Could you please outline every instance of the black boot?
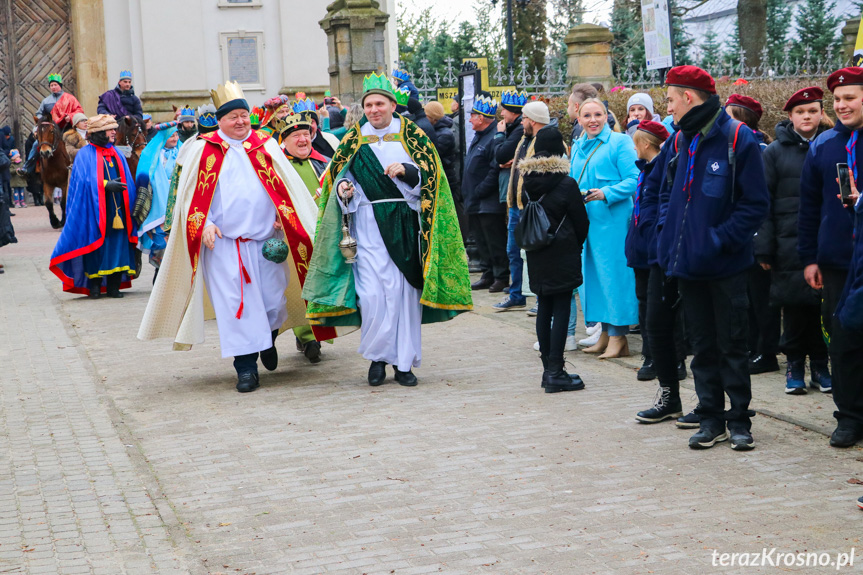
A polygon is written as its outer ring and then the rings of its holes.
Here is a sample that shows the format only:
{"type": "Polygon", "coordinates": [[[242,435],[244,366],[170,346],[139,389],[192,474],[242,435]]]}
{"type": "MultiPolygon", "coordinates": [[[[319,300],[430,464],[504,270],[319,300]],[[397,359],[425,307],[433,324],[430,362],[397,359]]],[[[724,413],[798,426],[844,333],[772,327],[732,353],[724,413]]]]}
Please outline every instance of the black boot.
{"type": "Polygon", "coordinates": [[[548,359],[548,368],[546,371],[547,377],[545,393],[554,393],[568,391],[574,391],[584,389],[585,385],[579,376],[577,380],[569,375],[563,368],[564,364],[562,358],[555,360],[548,359]]]}
{"type": "Polygon", "coordinates": [[[643,364],[637,373],[637,381],[650,381],[656,378],[656,372],[653,360],[649,357],[645,356],[644,359],[643,364]]]}
{"type": "Polygon", "coordinates": [[[263,366],[269,371],[274,371],[278,366],[278,354],[274,344],[275,340],[278,335],[278,329],[271,332],[272,346],[266,350],[260,351],[260,359],[263,366]]]}
{"type": "Polygon", "coordinates": [[[124,297],[122,293],[120,293],[120,286],[122,278],[122,273],[118,272],[107,276],[107,291],[106,295],[110,298],[122,298],[124,297]]]}
{"type": "Polygon", "coordinates": [[[549,373],[548,370],[548,357],[542,354],[540,357],[543,367],[543,373],[541,381],[541,388],[546,388],[547,386],[549,373]]]}
{"type": "Polygon", "coordinates": [[[97,299],[101,297],[101,289],[102,281],[101,276],[97,278],[93,278],[88,280],[89,296],[90,299],[97,299]]]}
{"type": "Polygon", "coordinates": [[[654,406],[650,409],[638,412],[636,416],[636,420],[642,423],[657,423],[667,419],[683,417],[681,401],[678,393],[672,392],[672,388],[660,386],[655,401],[654,406]]]}
{"type": "Polygon", "coordinates": [[[385,368],[387,364],[381,361],[372,361],[368,373],[368,381],[370,386],[379,386],[384,383],[386,376],[385,368]]]}

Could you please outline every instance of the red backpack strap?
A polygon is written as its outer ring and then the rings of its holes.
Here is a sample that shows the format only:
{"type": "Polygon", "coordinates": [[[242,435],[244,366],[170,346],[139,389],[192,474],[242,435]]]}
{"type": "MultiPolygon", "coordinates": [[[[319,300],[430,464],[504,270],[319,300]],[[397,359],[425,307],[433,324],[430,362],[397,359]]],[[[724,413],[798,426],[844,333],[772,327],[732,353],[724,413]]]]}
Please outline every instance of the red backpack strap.
{"type": "Polygon", "coordinates": [[[680,131],[679,131],[675,133],[674,146],[675,153],[679,153],[679,147],[678,142],[680,134],[680,131]]]}

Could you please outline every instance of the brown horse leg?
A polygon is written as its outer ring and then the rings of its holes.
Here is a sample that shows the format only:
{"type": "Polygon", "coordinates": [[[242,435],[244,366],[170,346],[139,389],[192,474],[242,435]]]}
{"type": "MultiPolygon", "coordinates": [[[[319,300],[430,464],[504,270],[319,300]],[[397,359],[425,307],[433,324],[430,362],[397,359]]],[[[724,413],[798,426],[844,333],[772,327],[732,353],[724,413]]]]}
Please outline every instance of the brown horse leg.
{"type": "Polygon", "coordinates": [[[59,229],[61,225],[54,212],[53,203],[53,186],[43,181],[43,196],[46,208],[48,209],[50,223],[53,229],[59,229]]]}
{"type": "Polygon", "coordinates": [[[60,204],[61,208],[61,219],[59,224],[61,228],[65,226],[66,220],[66,205],[67,199],[68,181],[65,186],[62,188],[60,204]]]}

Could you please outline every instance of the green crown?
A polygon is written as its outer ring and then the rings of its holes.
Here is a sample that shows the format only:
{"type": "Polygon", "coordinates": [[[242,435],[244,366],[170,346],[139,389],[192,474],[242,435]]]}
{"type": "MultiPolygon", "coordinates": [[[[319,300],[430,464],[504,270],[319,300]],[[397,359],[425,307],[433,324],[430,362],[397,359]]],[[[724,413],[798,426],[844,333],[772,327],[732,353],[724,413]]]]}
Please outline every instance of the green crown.
{"type": "Polygon", "coordinates": [[[391,80],[387,76],[382,74],[372,73],[372,74],[365,76],[363,83],[363,93],[368,93],[373,90],[378,91],[382,91],[388,93],[391,97],[395,97],[391,80]]]}
{"type": "Polygon", "coordinates": [[[52,82],[56,82],[62,85],[63,83],[62,75],[58,73],[53,73],[48,75],[48,81],[49,85],[52,82]]]}
{"type": "Polygon", "coordinates": [[[394,93],[397,104],[404,106],[407,106],[410,98],[410,93],[409,89],[404,87],[397,89],[394,93]]]}

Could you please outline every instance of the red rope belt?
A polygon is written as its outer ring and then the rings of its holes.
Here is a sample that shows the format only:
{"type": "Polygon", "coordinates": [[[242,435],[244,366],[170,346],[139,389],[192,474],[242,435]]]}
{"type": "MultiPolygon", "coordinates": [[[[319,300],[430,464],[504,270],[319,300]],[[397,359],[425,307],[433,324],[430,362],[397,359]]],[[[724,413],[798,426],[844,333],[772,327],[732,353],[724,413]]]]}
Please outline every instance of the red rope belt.
{"type": "Polygon", "coordinates": [[[251,280],[250,276],[243,262],[240,249],[240,242],[246,243],[252,240],[239,237],[235,240],[237,249],[239,265],[239,269],[241,274],[241,301],[238,309],[236,313],[236,318],[240,319],[242,315],[244,307],[244,284],[250,284],[251,280]]]}

